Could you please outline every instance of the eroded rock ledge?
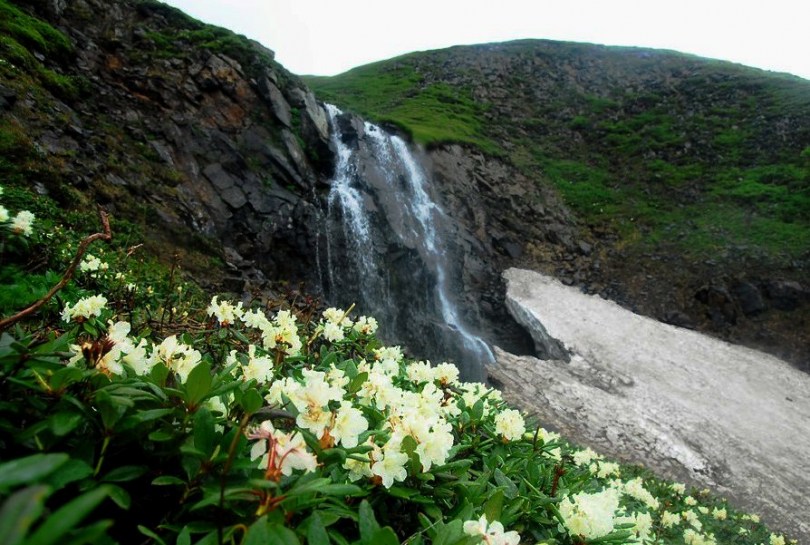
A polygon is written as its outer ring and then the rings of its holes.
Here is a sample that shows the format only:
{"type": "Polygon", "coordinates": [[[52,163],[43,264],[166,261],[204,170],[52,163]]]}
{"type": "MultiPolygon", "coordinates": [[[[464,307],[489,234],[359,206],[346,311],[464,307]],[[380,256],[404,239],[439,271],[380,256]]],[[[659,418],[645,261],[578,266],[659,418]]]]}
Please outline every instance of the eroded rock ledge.
{"type": "Polygon", "coordinates": [[[507,298],[517,320],[529,329],[541,322],[544,336],[559,340],[570,354],[570,362],[521,357],[497,350],[497,365],[488,370],[491,380],[501,387],[507,400],[536,415],[547,427],[558,429],[571,439],[625,461],[641,463],[668,477],[712,488],[716,493],[729,497],[740,508],[762,514],[767,524],[804,542],[810,540],[810,521],[807,510],[807,492],[810,488],[810,377],[772,356],[639,316],[597,296],[589,296],[538,273],[510,268],[504,275],[508,283],[507,298]]]}

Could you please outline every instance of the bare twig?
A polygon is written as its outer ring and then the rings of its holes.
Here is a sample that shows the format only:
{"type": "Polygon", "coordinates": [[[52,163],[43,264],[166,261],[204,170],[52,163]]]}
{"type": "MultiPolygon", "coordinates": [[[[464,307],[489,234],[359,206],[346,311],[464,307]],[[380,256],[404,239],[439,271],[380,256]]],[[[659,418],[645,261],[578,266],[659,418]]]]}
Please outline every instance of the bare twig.
{"type": "Polygon", "coordinates": [[[109,242],[112,237],[107,213],[99,207],[98,212],[104,231],[90,235],[81,241],[77,250],[76,254],[68,268],[58,283],[50,289],[48,293],[29,307],[11,316],[0,321],[0,331],[2,331],[26,317],[32,314],[45,304],[59,291],[66,286],[73,276],[88,246],[95,241],[101,239],[109,242]]]}

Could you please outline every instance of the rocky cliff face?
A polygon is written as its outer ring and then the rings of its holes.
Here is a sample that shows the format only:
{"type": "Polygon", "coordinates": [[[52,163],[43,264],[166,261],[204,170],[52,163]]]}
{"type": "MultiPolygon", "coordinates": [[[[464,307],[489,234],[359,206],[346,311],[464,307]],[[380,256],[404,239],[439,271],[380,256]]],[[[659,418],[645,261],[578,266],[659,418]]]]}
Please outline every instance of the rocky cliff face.
{"type": "Polygon", "coordinates": [[[28,71],[4,69],[3,86],[15,99],[3,114],[5,126],[24,132],[39,161],[50,166],[51,177],[38,181],[37,190],[62,200],[65,206],[87,206],[97,201],[114,215],[142,226],[151,250],[166,257],[178,251],[198,278],[211,283],[226,281],[226,287],[241,292],[246,279],[258,288],[266,278],[305,281],[313,278],[318,216],[317,195],[321,185],[331,174],[332,158],[326,114],[309,90],[274,61],[272,52],[227,31],[204,25],[159,2],[81,0],[74,2],[37,3],[34,13],[62,31],[74,46],[70,58],[54,59],[34,49],[40,64],[80,83],[80,90],[71,96],[58,96],[35,84],[28,71]]]}

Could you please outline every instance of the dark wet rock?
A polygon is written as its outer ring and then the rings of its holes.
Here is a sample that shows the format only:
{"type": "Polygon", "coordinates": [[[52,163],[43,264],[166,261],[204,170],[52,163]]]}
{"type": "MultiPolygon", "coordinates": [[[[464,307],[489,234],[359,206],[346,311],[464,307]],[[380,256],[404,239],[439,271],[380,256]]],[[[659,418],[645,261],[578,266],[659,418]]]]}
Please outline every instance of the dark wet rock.
{"type": "Polygon", "coordinates": [[[793,311],[801,306],[807,298],[808,292],[804,290],[799,282],[793,281],[775,280],[767,283],[766,288],[766,293],[769,301],[776,309],[787,311],[793,311]]]}
{"type": "Polygon", "coordinates": [[[745,281],[739,281],[733,286],[732,291],[743,313],[747,316],[754,316],[761,313],[766,310],[767,306],[759,289],[755,284],[745,281]]]}

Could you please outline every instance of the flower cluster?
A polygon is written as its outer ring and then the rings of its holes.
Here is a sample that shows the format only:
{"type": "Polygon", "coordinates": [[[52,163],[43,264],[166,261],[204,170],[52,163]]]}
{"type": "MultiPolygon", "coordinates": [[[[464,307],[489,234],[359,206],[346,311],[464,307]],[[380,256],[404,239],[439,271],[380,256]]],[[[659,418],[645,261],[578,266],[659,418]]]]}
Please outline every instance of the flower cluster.
{"type": "Polygon", "coordinates": [[[506,532],[502,524],[498,521],[493,521],[488,523],[486,516],[482,515],[478,520],[465,521],[463,525],[463,530],[465,534],[472,536],[480,536],[482,543],[489,545],[518,545],[520,541],[520,537],[517,532],[513,531],[506,532]]]}
{"type": "MultiPolygon", "coordinates": [[[[25,210],[18,212],[12,219],[9,212],[4,206],[0,205],[0,223],[6,223],[11,219],[10,229],[13,233],[27,237],[33,233],[33,224],[35,219],[35,215],[32,212],[25,210]]],[[[3,189],[0,185],[0,195],[3,195],[3,189]]]]}
{"type": "Polygon", "coordinates": [[[608,488],[600,492],[594,493],[586,493],[582,492],[565,498],[561,501],[559,508],[560,513],[565,523],[565,527],[572,536],[577,536],[587,539],[594,539],[608,535],[614,530],[616,512],[619,506],[620,492],[614,488],[608,488]]]}
{"type": "Polygon", "coordinates": [[[64,322],[77,321],[83,321],[95,317],[99,317],[102,311],[106,308],[107,302],[106,296],[96,295],[80,299],[72,307],[68,304],[65,306],[60,316],[64,322]]]}
{"type": "Polygon", "coordinates": [[[109,267],[108,263],[104,262],[98,257],[91,254],[87,254],[87,256],[80,262],[79,267],[80,272],[93,272],[106,271],[109,267]]]}

